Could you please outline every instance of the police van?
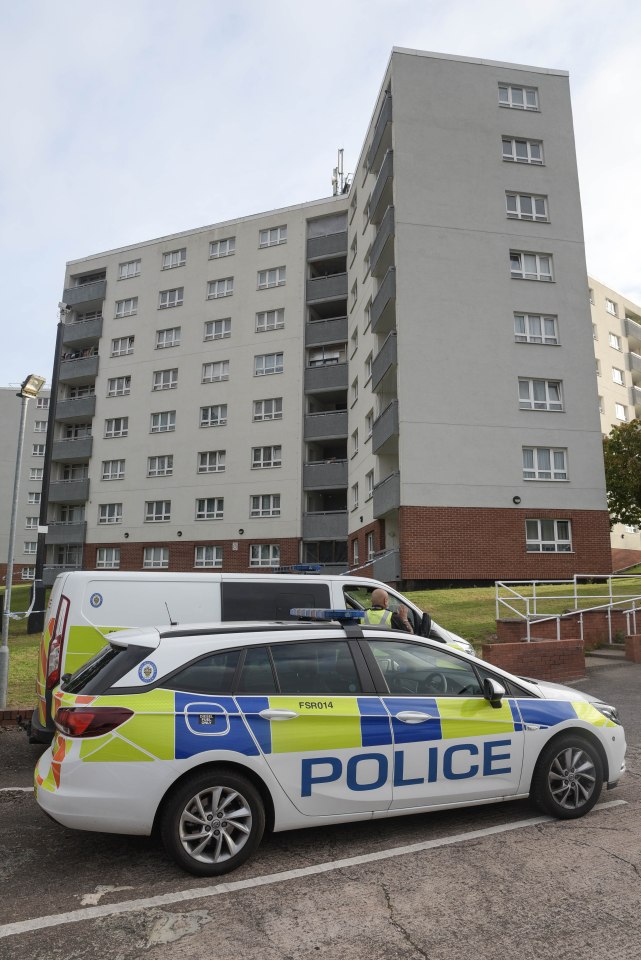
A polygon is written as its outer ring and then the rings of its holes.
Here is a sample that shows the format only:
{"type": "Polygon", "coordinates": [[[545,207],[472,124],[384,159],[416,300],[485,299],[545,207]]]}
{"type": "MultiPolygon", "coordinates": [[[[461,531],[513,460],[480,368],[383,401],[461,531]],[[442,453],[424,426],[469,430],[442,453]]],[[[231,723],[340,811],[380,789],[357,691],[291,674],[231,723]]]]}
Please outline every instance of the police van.
{"type": "Polygon", "coordinates": [[[120,834],[159,835],[169,855],[188,872],[203,876],[223,874],[238,867],[256,851],[264,832],[411,814],[530,797],[546,813],[565,819],[584,815],[596,804],[604,784],[613,788],[624,770],[625,736],[615,708],[569,687],[522,679],[438,642],[381,627],[360,626],[357,611],[324,611],[319,622],[209,624],[122,631],[109,636],[107,645],[54,692],[56,736],[35,770],[36,799],[43,810],[64,827],[120,834]]]}
{"type": "Polygon", "coordinates": [[[63,677],[74,672],[104,646],[105,634],[116,629],[149,625],[258,620],[289,620],[292,607],[366,609],[371,606],[371,594],[378,587],[388,591],[391,611],[405,605],[412,632],[473,653],[473,648],[469,642],[443,628],[401,594],[380,581],[362,577],[321,575],[315,565],[301,565],[272,574],[190,573],[74,571],[60,574],[52,587],[40,646],[36,683],[36,704],[31,721],[31,740],[49,742],[55,731],[51,712],[53,691],[63,677]]]}

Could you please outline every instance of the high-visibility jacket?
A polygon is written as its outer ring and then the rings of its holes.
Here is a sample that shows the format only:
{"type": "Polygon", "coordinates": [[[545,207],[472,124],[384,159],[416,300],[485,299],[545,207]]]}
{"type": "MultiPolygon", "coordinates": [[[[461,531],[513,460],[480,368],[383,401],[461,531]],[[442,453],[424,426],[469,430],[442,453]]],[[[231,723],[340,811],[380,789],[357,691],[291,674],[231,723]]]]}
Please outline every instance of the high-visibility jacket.
{"type": "Polygon", "coordinates": [[[392,611],[383,607],[372,607],[365,611],[364,623],[374,625],[379,625],[388,627],[392,627],[392,611]]]}

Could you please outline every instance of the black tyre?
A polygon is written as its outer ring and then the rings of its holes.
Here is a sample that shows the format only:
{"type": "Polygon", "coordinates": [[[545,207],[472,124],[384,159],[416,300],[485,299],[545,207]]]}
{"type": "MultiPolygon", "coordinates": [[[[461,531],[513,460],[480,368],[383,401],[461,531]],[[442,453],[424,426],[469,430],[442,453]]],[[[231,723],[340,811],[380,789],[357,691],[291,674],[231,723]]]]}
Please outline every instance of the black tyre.
{"type": "Polygon", "coordinates": [[[186,780],[168,797],[160,818],[160,834],[167,853],[185,870],[197,876],[216,876],[232,871],[246,861],[257,849],[265,829],[265,810],[260,794],[249,780],[233,771],[213,768],[193,775],[186,780]]]}
{"type": "Polygon", "coordinates": [[[578,733],[567,733],[545,747],[538,760],[532,782],[531,797],[540,809],[556,817],[564,819],[577,818],[587,813],[597,802],[602,790],[604,775],[602,760],[596,747],[578,733]]]}

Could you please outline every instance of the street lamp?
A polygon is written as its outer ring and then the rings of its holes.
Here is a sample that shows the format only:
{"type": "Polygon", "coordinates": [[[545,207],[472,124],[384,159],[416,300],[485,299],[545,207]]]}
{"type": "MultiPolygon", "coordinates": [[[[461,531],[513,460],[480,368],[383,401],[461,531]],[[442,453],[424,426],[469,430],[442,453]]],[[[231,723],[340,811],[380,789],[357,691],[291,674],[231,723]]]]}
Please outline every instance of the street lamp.
{"type": "Polygon", "coordinates": [[[8,672],[9,654],[8,641],[13,569],[13,558],[15,542],[16,523],[23,447],[28,400],[36,396],[45,384],[45,378],[32,374],[23,381],[17,394],[21,399],[21,416],[19,430],[14,483],[10,527],[8,558],[7,565],[0,651],[0,710],[6,706],[8,679],[8,672]]]}

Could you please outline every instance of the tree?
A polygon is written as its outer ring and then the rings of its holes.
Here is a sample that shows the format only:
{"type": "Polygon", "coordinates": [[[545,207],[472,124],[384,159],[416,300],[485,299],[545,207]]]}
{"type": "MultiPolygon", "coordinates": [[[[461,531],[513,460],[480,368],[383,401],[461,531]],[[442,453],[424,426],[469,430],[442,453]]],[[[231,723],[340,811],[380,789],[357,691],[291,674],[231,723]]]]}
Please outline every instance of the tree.
{"type": "Polygon", "coordinates": [[[607,497],[611,525],[619,523],[635,526],[641,525],[641,420],[635,419],[630,422],[613,427],[608,436],[603,440],[607,497]]]}

